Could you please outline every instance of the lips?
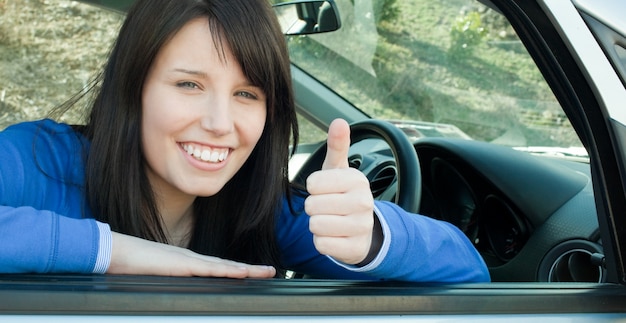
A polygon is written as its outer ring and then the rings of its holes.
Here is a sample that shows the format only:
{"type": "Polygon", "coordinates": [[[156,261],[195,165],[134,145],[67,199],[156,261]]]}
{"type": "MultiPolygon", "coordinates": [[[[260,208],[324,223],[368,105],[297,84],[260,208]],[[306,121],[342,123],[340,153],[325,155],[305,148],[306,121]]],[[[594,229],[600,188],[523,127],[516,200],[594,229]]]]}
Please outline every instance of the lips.
{"type": "Polygon", "coordinates": [[[228,148],[217,148],[205,147],[191,144],[187,143],[183,143],[181,146],[185,152],[196,159],[204,162],[211,163],[218,163],[225,160],[228,156],[230,149],[228,148]]]}

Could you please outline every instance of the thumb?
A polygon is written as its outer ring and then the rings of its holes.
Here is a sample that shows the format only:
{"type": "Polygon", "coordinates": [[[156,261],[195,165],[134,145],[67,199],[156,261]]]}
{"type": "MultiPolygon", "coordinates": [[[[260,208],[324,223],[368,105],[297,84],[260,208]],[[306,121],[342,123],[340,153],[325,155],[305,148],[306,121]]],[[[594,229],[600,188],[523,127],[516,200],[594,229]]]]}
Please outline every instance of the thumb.
{"type": "Polygon", "coordinates": [[[322,170],[342,168],[348,168],[348,155],[350,144],[350,128],[348,123],[342,119],[336,119],[329,125],[327,144],[327,151],[325,159],[322,166],[322,170]]]}

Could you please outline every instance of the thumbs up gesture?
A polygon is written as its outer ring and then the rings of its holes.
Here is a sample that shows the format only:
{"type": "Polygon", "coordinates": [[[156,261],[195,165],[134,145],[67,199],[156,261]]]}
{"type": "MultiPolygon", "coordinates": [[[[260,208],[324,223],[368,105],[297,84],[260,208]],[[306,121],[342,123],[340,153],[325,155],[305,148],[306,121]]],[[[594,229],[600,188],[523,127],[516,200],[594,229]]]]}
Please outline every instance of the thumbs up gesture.
{"type": "Polygon", "coordinates": [[[374,204],[368,180],[363,173],[348,166],[348,153],[350,145],[350,129],[348,123],[341,119],[336,119],[331,124],[328,132],[327,153],[321,170],[313,173],[307,178],[307,189],[310,194],[305,201],[305,210],[310,216],[309,230],[313,233],[315,246],[319,252],[347,264],[357,264],[365,259],[368,254],[372,240],[374,221],[373,208],[374,204]]]}

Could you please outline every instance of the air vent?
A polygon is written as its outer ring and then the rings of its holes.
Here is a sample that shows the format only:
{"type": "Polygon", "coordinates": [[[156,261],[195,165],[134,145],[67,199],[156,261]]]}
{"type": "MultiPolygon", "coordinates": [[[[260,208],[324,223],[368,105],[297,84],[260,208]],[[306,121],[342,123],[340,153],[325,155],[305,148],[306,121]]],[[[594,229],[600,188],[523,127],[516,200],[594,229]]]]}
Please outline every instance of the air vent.
{"type": "Polygon", "coordinates": [[[370,187],[374,198],[378,197],[395,181],[397,174],[395,167],[391,166],[385,166],[372,172],[373,175],[370,178],[370,187]]]}
{"type": "Polygon", "coordinates": [[[349,167],[357,169],[360,169],[362,162],[362,156],[358,154],[354,155],[353,155],[348,158],[349,167]]]}
{"type": "Polygon", "coordinates": [[[549,252],[543,260],[539,270],[539,281],[556,282],[604,282],[605,278],[605,270],[603,264],[603,260],[602,249],[600,245],[588,241],[580,240],[567,241],[559,245],[549,252]]]}
{"type": "Polygon", "coordinates": [[[592,258],[593,254],[587,250],[581,249],[576,249],[568,252],[559,257],[550,270],[549,282],[602,282],[603,270],[599,265],[593,263],[592,258]]]}

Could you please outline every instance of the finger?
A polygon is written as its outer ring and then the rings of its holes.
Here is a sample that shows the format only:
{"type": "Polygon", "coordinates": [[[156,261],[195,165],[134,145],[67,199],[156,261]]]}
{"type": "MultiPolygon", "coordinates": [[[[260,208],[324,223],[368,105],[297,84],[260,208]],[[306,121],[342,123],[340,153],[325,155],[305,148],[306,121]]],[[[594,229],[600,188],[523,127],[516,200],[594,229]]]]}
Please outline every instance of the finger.
{"type": "Polygon", "coordinates": [[[335,259],[347,264],[356,264],[362,261],[367,256],[370,246],[370,241],[357,241],[352,237],[336,237],[314,236],[314,245],[320,254],[329,255],[335,259]]]}
{"type": "Polygon", "coordinates": [[[194,276],[226,277],[231,278],[270,278],[275,276],[276,272],[275,268],[271,266],[259,265],[252,265],[210,256],[206,256],[191,252],[190,256],[199,260],[202,262],[199,267],[196,267],[198,271],[193,273],[194,276]]]}
{"type": "MultiPolygon", "coordinates": [[[[241,269],[245,269],[246,271],[246,275],[240,278],[272,278],[276,275],[276,271],[274,267],[270,266],[262,266],[264,265],[256,266],[248,265],[244,267],[240,267],[241,269]]],[[[240,277],[233,277],[229,276],[227,277],[234,278],[238,278],[240,277]]]]}
{"type": "Polygon", "coordinates": [[[316,215],[318,216],[311,217],[309,223],[309,229],[314,236],[323,237],[346,237],[369,236],[373,226],[373,218],[371,215],[369,218],[365,217],[355,220],[350,217],[339,217],[331,215],[316,215]]]}
{"type": "Polygon", "coordinates": [[[217,263],[212,263],[208,264],[202,260],[201,262],[194,264],[190,264],[189,274],[185,275],[179,275],[179,273],[174,272],[170,275],[175,276],[187,276],[210,277],[240,278],[247,278],[249,273],[248,269],[242,266],[232,266],[227,264],[217,263]]]}
{"type": "Polygon", "coordinates": [[[229,270],[236,269],[236,271],[245,270],[246,274],[244,277],[253,278],[271,278],[275,276],[276,272],[275,268],[271,266],[261,265],[251,265],[227,260],[219,259],[227,262],[225,264],[229,270]]]}
{"type": "Polygon", "coordinates": [[[350,144],[350,128],[347,122],[342,119],[335,119],[330,125],[329,127],[327,143],[327,151],[325,159],[322,166],[322,170],[337,168],[348,168],[348,155],[350,144]]]}
{"type": "Polygon", "coordinates": [[[354,168],[346,168],[344,169],[333,169],[314,172],[307,178],[306,183],[307,191],[311,194],[342,193],[358,189],[370,191],[370,185],[368,180],[362,172],[354,168]]]}
{"type": "Polygon", "coordinates": [[[337,215],[360,214],[365,214],[369,216],[374,213],[373,212],[374,203],[371,197],[371,191],[365,192],[370,195],[370,197],[360,192],[352,192],[344,194],[334,194],[310,195],[305,199],[304,208],[306,213],[311,216],[320,215],[337,215]]]}
{"type": "Polygon", "coordinates": [[[276,275],[276,271],[274,267],[270,266],[254,266],[248,270],[248,278],[272,278],[276,275]]]}
{"type": "Polygon", "coordinates": [[[229,264],[217,263],[212,263],[208,265],[205,263],[191,271],[191,276],[212,277],[239,278],[270,278],[275,276],[275,269],[270,266],[234,266],[229,264]]]}

